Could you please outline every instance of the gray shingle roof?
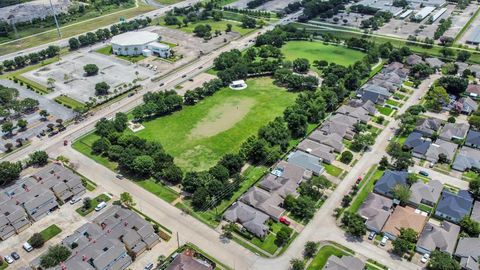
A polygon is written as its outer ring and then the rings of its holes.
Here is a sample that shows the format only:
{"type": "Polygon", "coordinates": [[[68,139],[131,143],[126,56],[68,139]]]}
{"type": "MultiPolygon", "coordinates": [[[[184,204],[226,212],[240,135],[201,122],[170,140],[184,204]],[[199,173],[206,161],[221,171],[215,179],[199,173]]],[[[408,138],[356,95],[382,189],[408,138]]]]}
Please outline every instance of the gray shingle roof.
{"type": "Polygon", "coordinates": [[[414,131],[419,132],[426,136],[431,136],[440,129],[441,125],[442,125],[442,121],[435,118],[425,118],[419,120],[416,127],[414,131]]]}
{"type": "Polygon", "coordinates": [[[449,254],[453,253],[460,230],[460,226],[453,224],[449,222],[443,221],[439,226],[429,222],[426,224],[418,239],[417,246],[431,252],[437,249],[441,251],[446,252],[449,254]]]}
{"type": "Polygon", "coordinates": [[[454,255],[461,258],[461,266],[466,269],[470,270],[474,270],[478,269],[479,265],[480,249],[480,238],[469,238],[461,237],[458,242],[457,248],[456,249],[454,255]]]}
{"type": "Polygon", "coordinates": [[[436,214],[445,216],[450,218],[454,220],[460,220],[465,216],[470,214],[471,209],[473,205],[473,199],[468,191],[462,190],[457,194],[451,193],[450,191],[444,190],[441,195],[441,197],[436,209],[436,214]]]}
{"type": "Polygon", "coordinates": [[[317,175],[319,175],[323,173],[325,169],[324,168],[321,164],[321,159],[319,159],[319,158],[304,152],[298,150],[288,155],[288,162],[295,165],[299,166],[311,171],[317,175]]]}
{"type": "Polygon", "coordinates": [[[223,218],[230,222],[239,223],[250,232],[259,237],[264,237],[268,231],[268,226],[265,225],[265,223],[269,218],[269,216],[241,202],[236,202],[226,211],[223,218]]]}
{"type": "Polygon", "coordinates": [[[326,135],[322,132],[318,130],[316,130],[310,134],[309,139],[326,145],[331,147],[337,152],[342,152],[344,148],[344,147],[341,136],[335,133],[330,134],[326,135]]]}
{"type": "Polygon", "coordinates": [[[464,139],[469,129],[469,124],[465,123],[447,123],[441,130],[439,137],[444,140],[459,139],[464,139]]]}
{"type": "Polygon", "coordinates": [[[430,145],[425,155],[427,160],[433,162],[437,162],[439,158],[439,155],[442,154],[446,155],[447,159],[450,161],[452,160],[458,147],[458,145],[454,143],[440,139],[437,139],[435,142],[430,145]]]}
{"type": "Polygon", "coordinates": [[[387,170],[377,182],[375,185],[374,190],[377,193],[388,196],[392,196],[392,191],[395,186],[400,185],[407,185],[407,182],[408,172],[404,171],[395,171],[387,170]]]}
{"type": "Polygon", "coordinates": [[[333,255],[328,258],[328,259],[324,267],[323,266],[323,270],[361,270],[365,267],[365,263],[359,259],[355,257],[351,256],[343,256],[340,258],[334,255],[333,255]]]}
{"type": "Polygon", "coordinates": [[[413,133],[410,133],[406,140],[405,139],[404,145],[410,149],[415,153],[422,154],[420,155],[425,155],[427,151],[431,144],[431,142],[429,139],[425,139],[423,138],[421,133],[415,132],[411,132],[413,133]]]}
{"type": "Polygon", "coordinates": [[[299,143],[297,147],[297,149],[298,149],[315,156],[321,159],[325,162],[330,163],[335,160],[335,155],[332,147],[322,144],[316,142],[309,139],[305,139],[299,143]]]}
{"type": "Polygon", "coordinates": [[[472,211],[471,215],[471,219],[477,222],[480,222],[480,203],[479,201],[475,201],[472,211]]]}
{"type": "Polygon", "coordinates": [[[473,168],[475,168],[480,169],[480,150],[467,147],[463,146],[459,152],[456,156],[454,163],[452,164],[452,168],[456,170],[463,171],[473,168]]]}
{"type": "Polygon", "coordinates": [[[394,202],[390,199],[374,193],[370,193],[367,198],[362,204],[358,212],[358,214],[366,220],[367,228],[372,229],[378,232],[382,229],[387,220],[391,213],[391,209],[394,202]]]}
{"type": "Polygon", "coordinates": [[[474,147],[480,148],[480,132],[472,130],[470,130],[467,135],[467,137],[465,143],[466,144],[471,146],[474,147]]]}
{"type": "Polygon", "coordinates": [[[443,184],[437,180],[432,180],[426,184],[422,182],[417,182],[412,185],[410,189],[411,193],[410,201],[416,204],[419,204],[423,202],[427,202],[427,204],[432,205],[436,204],[439,198],[443,188],[443,184]]]}

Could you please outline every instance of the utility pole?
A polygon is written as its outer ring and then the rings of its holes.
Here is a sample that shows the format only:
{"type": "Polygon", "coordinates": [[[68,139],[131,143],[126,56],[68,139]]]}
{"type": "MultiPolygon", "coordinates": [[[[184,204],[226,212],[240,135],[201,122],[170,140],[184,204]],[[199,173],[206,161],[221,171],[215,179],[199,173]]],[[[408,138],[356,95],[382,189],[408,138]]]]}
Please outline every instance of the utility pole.
{"type": "Polygon", "coordinates": [[[181,247],[180,246],[179,235],[178,231],[176,232],[177,238],[177,248],[181,247]]]}
{"type": "Polygon", "coordinates": [[[18,39],[18,35],[15,23],[15,17],[13,14],[9,16],[8,19],[10,19],[10,23],[12,26],[15,34],[15,38],[18,39]]]}
{"type": "Polygon", "coordinates": [[[49,0],[51,9],[53,14],[54,19],[56,26],[57,30],[57,34],[59,38],[61,38],[61,34],[58,21],[56,15],[52,2],[52,0],[49,0]]]}

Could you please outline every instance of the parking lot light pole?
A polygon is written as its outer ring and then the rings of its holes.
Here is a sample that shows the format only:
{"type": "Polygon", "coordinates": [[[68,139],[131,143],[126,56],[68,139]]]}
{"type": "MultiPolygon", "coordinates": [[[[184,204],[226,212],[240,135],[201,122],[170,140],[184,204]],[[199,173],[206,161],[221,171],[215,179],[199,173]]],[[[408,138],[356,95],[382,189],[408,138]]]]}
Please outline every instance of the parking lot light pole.
{"type": "Polygon", "coordinates": [[[53,6],[52,1],[53,0],[49,0],[51,8],[53,15],[57,30],[58,37],[62,38],[61,37],[61,34],[58,21],[56,15],[56,13],[53,6]]]}

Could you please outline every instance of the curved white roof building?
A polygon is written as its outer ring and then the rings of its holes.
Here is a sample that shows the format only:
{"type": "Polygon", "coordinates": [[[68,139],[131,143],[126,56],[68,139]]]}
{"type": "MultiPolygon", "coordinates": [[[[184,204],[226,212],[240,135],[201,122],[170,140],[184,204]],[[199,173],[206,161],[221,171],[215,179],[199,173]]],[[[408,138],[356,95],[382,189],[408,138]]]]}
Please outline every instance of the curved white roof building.
{"type": "Polygon", "coordinates": [[[147,44],[158,41],[159,35],[155,33],[146,31],[138,31],[136,32],[128,32],[112,37],[111,41],[112,49],[113,53],[119,55],[139,55],[143,53],[141,52],[147,48],[147,44]]]}

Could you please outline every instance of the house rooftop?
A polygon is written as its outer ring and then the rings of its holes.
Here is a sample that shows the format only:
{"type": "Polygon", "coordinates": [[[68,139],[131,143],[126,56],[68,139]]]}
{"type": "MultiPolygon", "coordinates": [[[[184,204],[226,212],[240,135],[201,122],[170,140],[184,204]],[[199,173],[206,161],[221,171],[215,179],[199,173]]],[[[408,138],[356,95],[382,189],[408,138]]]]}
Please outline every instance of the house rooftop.
{"type": "Polygon", "coordinates": [[[460,263],[463,269],[474,270],[479,269],[480,245],[480,238],[461,237],[458,242],[454,255],[457,257],[461,258],[460,263]]]}
{"type": "Polygon", "coordinates": [[[454,143],[440,139],[437,139],[435,142],[430,145],[425,155],[426,155],[427,160],[431,161],[432,162],[436,162],[439,160],[439,156],[440,154],[444,154],[450,162],[452,160],[458,147],[458,145],[454,143]]]}
{"type": "Polygon", "coordinates": [[[461,190],[456,194],[446,190],[445,189],[442,193],[441,197],[436,209],[436,212],[441,213],[448,216],[453,218],[459,220],[465,216],[470,214],[471,209],[473,205],[473,199],[470,193],[465,190],[461,190]]]}
{"type": "Polygon", "coordinates": [[[257,210],[252,207],[247,205],[242,202],[236,202],[226,211],[223,217],[228,221],[241,224],[245,228],[250,232],[259,237],[264,237],[268,231],[268,226],[265,225],[265,223],[269,218],[269,216],[257,210]]]}
{"type": "Polygon", "coordinates": [[[418,246],[429,251],[439,250],[445,252],[449,254],[453,254],[456,243],[457,238],[460,232],[460,226],[451,223],[446,221],[443,221],[438,225],[428,222],[425,226],[420,235],[418,240],[417,245],[418,246]]]}
{"type": "Polygon", "coordinates": [[[467,135],[467,137],[465,143],[470,145],[474,145],[480,148],[480,132],[478,131],[470,130],[467,135]]]}
{"type": "Polygon", "coordinates": [[[288,162],[292,164],[296,165],[311,171],[317,175],[319,175],[323,173],[325,169],[324,168],[321,164],[321,159],[317,157],[302,151],[298,150],[288,155],[288,162]]]}
{"type": "Polygon", "coordinates": [[[400,234],[400,228],[412,228],[415,232],[420,233],[422,230],[428,218],[426,214],[422,214],[422,212],[409,206],[405,207],[397,206],[387,221],[382,231],[390,234],[396,237],[400,234]]]}
{"type": "Polygon", "coordinates": [[[436,180],[431,180],[426,184],[422,182],[417,182],[412,185],[410,189],[411,193],[410,201],[416,204],[420,204],[422,201],[426,201],[435,204],[438,200],[443,189],[443,185],[440,181],[436,180]]]}
{"type": "Polygon", "coordinates": [[[183,253],[177,254],[173,261],[170,264],[166,269],[167,270],[211,270],[214,268],[206,262],[194,257],[194,254],[188,251],[184,251],[183,253]]]}
{"type": "Polygon", "coordinates": [[[323,266],[323,270],[363,270],[365,266],[365,263],[356,257],[350,256],[345,255],[340,258],[334,255],[333,255],[328,258],[328,259],[324,267],[323,266]]]}
{"type": "Polygon", "coordinates": [[[472,168],[480,169],[480,150],[464,146],[460,150],[458,154],[456,155],[455,160],[453,163],[452,168],[456,170],[463,171],[472,168]]]}
{"type": "Polygon", "coordinates": [[[374,193],[370,193],[359,209],[358,213],[362,218],[366,219],[367,228],[372,229],[378,232],[382,229],[391,213],[391,209],[393,205],[393,200],[380,195],[374,193]]]}
{"type": "Polygon", "coordinates": [[[441,138],[445,140],[458,139],[464,139],[469,129],[469,124],[467,123],[447,123],[441,130],[439,136],[441,138]]]}
{"type": "Polygon", "coordinates": [[[404,171],[395,171],[387,170],[377,182],[375,185],[374,190],[377,193],[387,195],[391,195],[391,192],[395,186],[400,185],[407,185],[407,182],[408,172],[404,171]]]}
{"type": "Polygon", "coordinates": [[[431,136],[441,128],[442,122],[441,120],[434,118],[423,118],[418,121],[414,131],[421,133],[427,136],[431,136]]]}

